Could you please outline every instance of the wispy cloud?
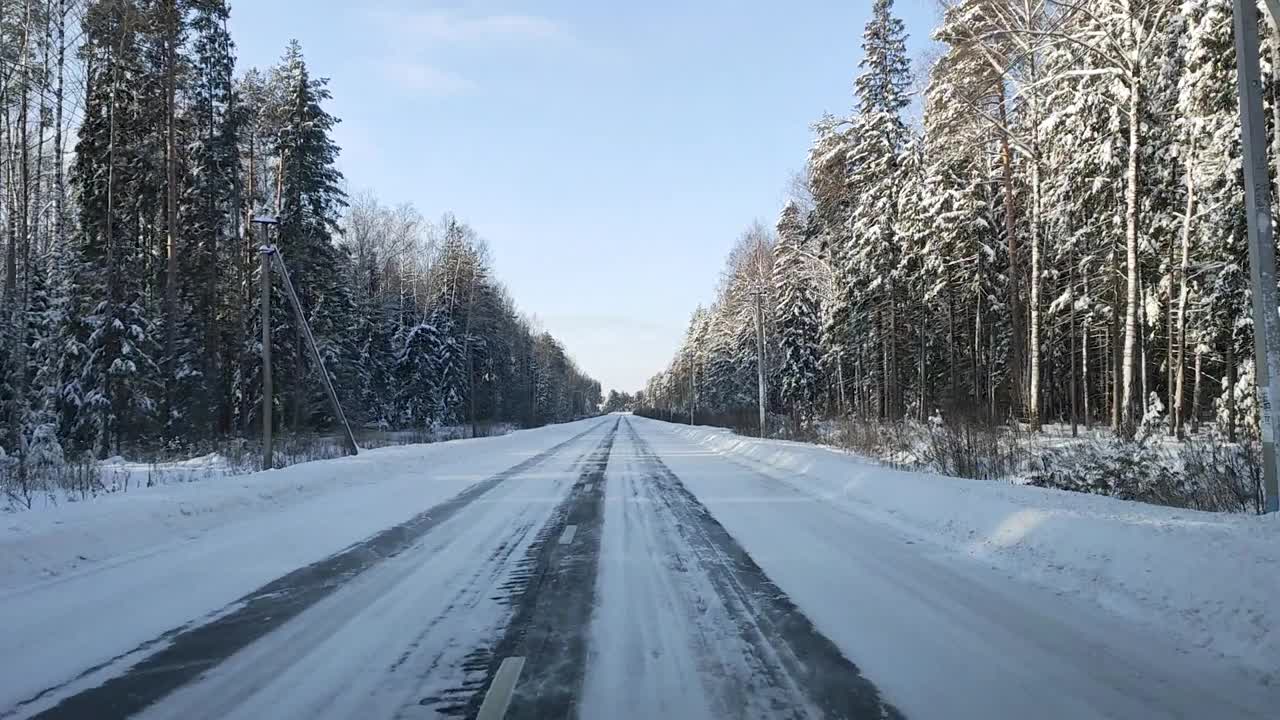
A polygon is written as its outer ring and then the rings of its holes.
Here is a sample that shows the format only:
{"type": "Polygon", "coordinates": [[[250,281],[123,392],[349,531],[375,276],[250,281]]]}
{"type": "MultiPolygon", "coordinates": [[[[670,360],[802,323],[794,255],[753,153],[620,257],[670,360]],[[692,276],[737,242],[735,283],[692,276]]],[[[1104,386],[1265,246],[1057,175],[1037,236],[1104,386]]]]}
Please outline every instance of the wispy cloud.
{"type": "Polygon", "coordinates": [[[567,29],[555,21],[541,16],[520,14],[472,14],[457,10],[432,9],[428,10],[399,12],[384,10],[374,11],[375,18],[397,32],[408,34],[423,42],[441,44],[475,46],[488,46],[556,40],[567,36],[567,29]]]}
{"type": "Polygon", "coordinates": [[[469,80],[455,73],[422,62],[410,60],[389,60],[381,63],[380,68],[385,78],[403,89],[416,93],[438,96],[454,95],[472,90],[474,86],[469,80]]]}
{"type": "Polygon", "coordinates": [[[571,38],[567,28],[554,20],[536,15],[504,13],[483,13],[459,9],[410,9],[385,7],[369,10],[365,17],[380,27],[387,41],[384,45],[386,54],[376,62],[383,77],[406,92],[423,95],[450,96],[475,90],[477,86],[469,79],[444,67],[459,62],[459,54],[492,53],[526,50],[534,47],[560,44],[571,38]]]}

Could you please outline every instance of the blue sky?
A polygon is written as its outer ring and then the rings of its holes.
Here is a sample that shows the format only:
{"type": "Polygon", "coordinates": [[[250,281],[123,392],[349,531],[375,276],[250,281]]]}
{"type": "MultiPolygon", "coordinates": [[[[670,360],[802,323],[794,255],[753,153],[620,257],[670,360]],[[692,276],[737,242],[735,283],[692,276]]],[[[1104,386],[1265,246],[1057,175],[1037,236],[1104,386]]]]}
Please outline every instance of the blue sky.
{"type": "MultiPolygon", "coordinates": [[[[670,359],[696,304],[710,302],[727,250],[754,218],[772,226],[792,175],[803,167],[812,122],[825,111],[847,114],[870,0],[657,0],[641,3],[581,0],[486,0],[457,4],[402,0],[232,0],[232,29],[242,68],[276,63],[290,37],[300,40],[313,74],[331,78],[331,111],[343,120],[335,135],[343,150],[340,164],[353,192],[371,188],[385,203],[411,202],[430,219],[450,210],[476,229],[490,244],[497,272],[519,304],[565,343],[573,358],[608,389],[636,390],[670,359]]],[[[924,48],[936,14],[931,0],[898,0],[896,13],[906,21],[913,57],[924,48]]]]}

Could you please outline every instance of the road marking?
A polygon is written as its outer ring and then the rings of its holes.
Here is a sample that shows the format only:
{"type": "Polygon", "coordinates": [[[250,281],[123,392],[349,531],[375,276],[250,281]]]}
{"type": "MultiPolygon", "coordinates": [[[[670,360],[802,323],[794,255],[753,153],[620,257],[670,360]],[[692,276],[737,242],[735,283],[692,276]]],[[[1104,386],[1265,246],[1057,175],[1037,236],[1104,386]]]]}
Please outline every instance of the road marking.
{"type": "Polygon", "coordinates": [[[577,525],[567,525],[565,528],[559,540],[559,544],[566,545],[571,543],[576,533],[577,525]]]}
{"type": "Polygon", "coordinates": [[[502,720],[510,704],[514,689],[525,662],[525,658],[518,656],[504,658],[487,692],[475,720],[502,720]]]}

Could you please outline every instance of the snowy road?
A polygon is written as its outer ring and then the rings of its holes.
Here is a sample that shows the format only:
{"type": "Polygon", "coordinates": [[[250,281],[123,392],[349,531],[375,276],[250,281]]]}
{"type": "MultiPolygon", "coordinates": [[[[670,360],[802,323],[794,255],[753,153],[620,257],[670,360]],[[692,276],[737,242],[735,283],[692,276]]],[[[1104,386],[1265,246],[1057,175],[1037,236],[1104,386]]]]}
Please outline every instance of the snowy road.
{"type": "MultiPolygon", "coordinates": [[[[474,718],[504,658],[524,658],[506,718],[1176,718],[1272,718],[1280,692],[1198,650],[1110,618],[1067,598],[1026,585],[971,560],[915,541],[803,491],[755,462],[708,451],[653,421],[613,415],[501,443],[546,443],[505,468],[474,479],[373,536],[288,571],[212,613],[194,615],[170,631],[86,656],[83,665],[42,663],[48,669],[0,677],[0,697],[19,698],[0,717],[93,718],[474,718]]],[[[41,592],[56,593],[58,584],[13,595],[36,623],[41,592]]],[[[503,456],[484,458],[485,441],[474,441],[460,458],[488,468],[503,456]]],[[[184,593],[214,592],[216,578],[186,573],[184,593]]],[[[35,648],[16,630],[0,637],[0,648],[35,648]]]]}

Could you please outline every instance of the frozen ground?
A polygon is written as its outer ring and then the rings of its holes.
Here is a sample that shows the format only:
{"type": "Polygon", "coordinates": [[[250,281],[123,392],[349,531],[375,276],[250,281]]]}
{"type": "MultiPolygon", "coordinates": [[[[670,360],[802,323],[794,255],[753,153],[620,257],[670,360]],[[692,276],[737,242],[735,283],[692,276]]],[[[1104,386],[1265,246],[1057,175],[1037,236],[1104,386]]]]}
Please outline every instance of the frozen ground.
{"type": "Polygon", "coordinates": [[[1265,603],[1280,594],[1276,521],[1153,508],[1097,497],[891,471],[830,450],[618,415],[494,438],[395,448],[215,482],[162,487],[45,512],[6,516],[0,529],[0,658],[0,717],[405,718],[474,716],[503,658],[525,657],[507,718],[909,717],[914,718],[1270,718],[1280,698],[1275,614],[1265,603]]]}

